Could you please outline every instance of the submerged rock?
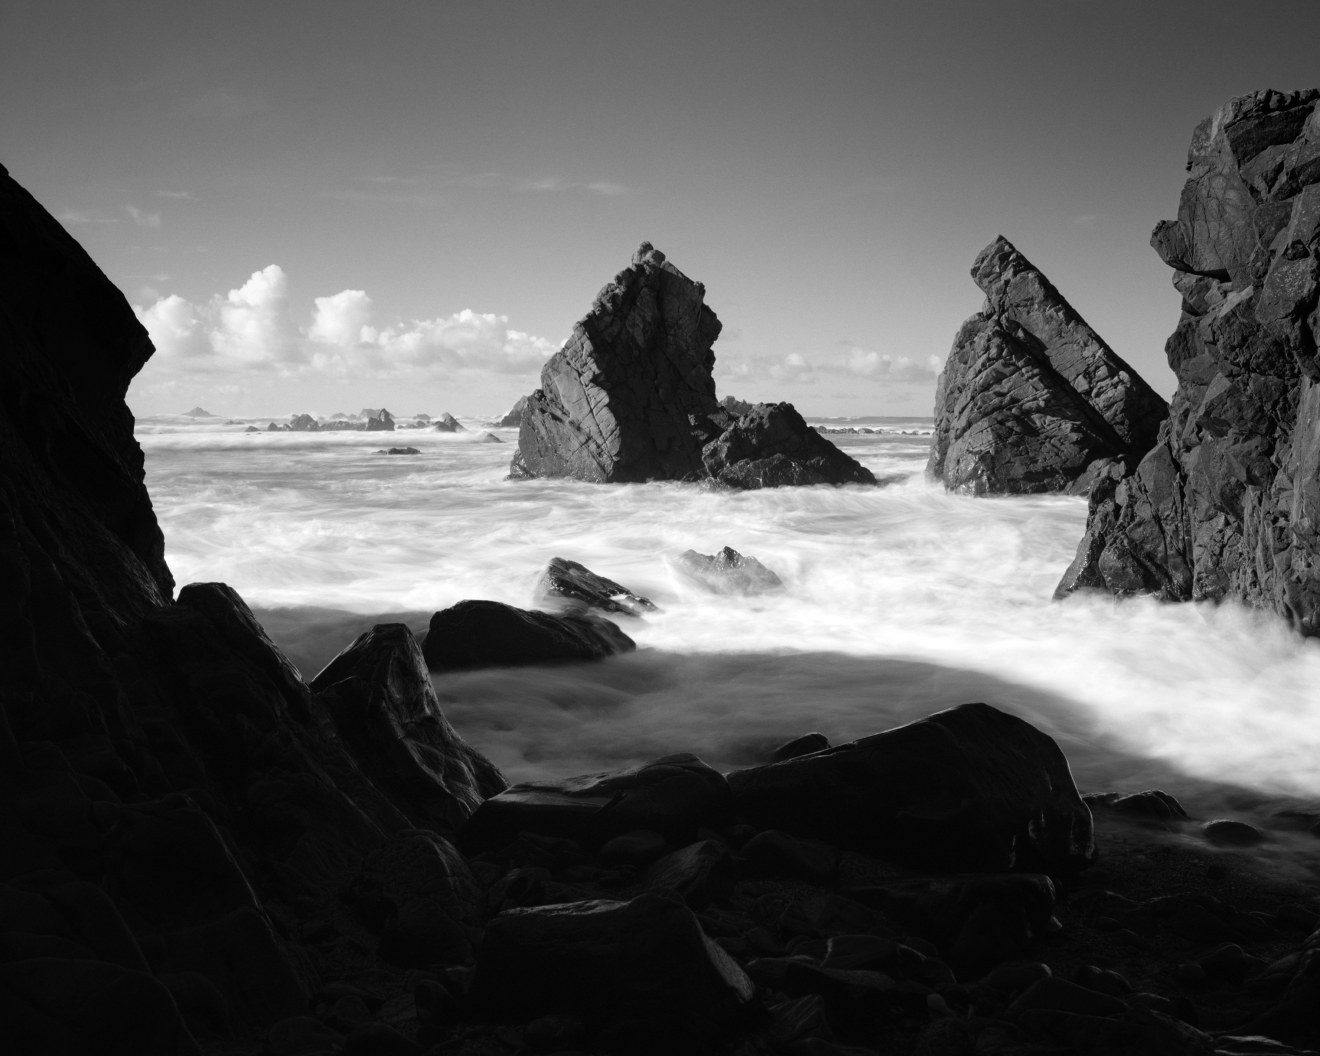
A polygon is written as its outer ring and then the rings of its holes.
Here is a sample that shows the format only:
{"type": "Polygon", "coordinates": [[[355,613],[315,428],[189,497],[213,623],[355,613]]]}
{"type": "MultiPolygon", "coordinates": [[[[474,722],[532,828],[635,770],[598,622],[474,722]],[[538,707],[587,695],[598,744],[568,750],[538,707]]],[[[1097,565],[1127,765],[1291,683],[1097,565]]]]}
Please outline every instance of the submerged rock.
{"type": "Polygon", "coordinates": [[[635,643],[609,620],[586,613],[555,614],[520,609],[499,602],[484,600],[465,600],[432,616],[422,651],[431,670],[552,663],[557,661],[590,660],[636,649],[635,643]]]}
{"type": "Polygon", "coordinates": [[[1152,446],[1167,409],[1162,399],[1088,326],[1048,280],[1001,235],[977,255],[971,274],[986,296],[984,308],[961,327],[937,384],[934,437],[927,472],[950,488],[979,494],[1087,491],[1097,463],[1114,459],[1137,460],[1152,446]]]}
{"type": "Polygon", "coordinates": [[[593,572],[579,563],[558,557],[553,557],[536,585],[534,593],[537,600],[560,600],[603,611],[633,616],[656,610],[657,606],[649,599],[636,594],[616,582],[593,572]]]}
{"type": "Polygon", "coordinates": [[[648,243],[643,243],[629,266],[601,291],[586,317],[578,323],[566,345],[544,364],[540,389],[526,398],[521,418],[519,448],[509,469],[513,477],[570,477],[596,483],[714,479],[738,488],[805,483],[875,483],[872,474],[807,428],[790,405],[760,406],[740,420],[715,399],[713,345],[722,325],[704,301],[705,287],[689,279],[648,243]]]}
{"type": "Polygon", "coordinates": [[[1092,587],[1120,595],[1149,594],[1168,600],[1235,598],[1285,615],[1303,634],[1320,634],[1320,424],[1320,314],[1316,310],[1320,271],[1320,90],[1287,93],[1262,91],[1227,102],[1194,131],[1177,220],[1160,223],[1152,235],[1152,247],[1175,272],[1174,285],[1182,296],[1182,315],[1165,351],[1179,384],[1157,445],[1130,472],[1117,468],[1093,491],[1085,536],[1056,593],[1092,587]]]}
{"type": "Polygon", "coordinates": [[[756,823],[878,854],[883,857],[960,870],[1030,869],[1069,875],[1091,863],[1096,855],[1091,814],[1077,792],[1066,760],[1054,740],[1026,722],[984,704],[967,704],[861,740],[727,775],[738,810],[756,823]]]}
{"type": "Polygon", "coordinates": [[[676,568],[687,577],[713,593],[752,595],[784,589],[779,577],[754,557],[742,554],[727,545],[714,555],[705,555],[692,550],[686,551],[677,557],[676,568]]]}

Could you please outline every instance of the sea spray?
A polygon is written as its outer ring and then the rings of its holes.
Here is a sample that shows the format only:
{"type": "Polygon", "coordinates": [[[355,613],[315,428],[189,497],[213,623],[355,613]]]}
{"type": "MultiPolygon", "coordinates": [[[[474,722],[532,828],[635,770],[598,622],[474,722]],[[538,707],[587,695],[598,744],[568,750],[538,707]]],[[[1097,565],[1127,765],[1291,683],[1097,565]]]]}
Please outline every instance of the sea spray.
{"type": "Polygon", "coordinates": [[[776,742],[814,728],[838,742],[969,700],[988,700],[1021,714],[1060,739],[1084,788],[1187,787],[1189,779],[1240,786],[1261,797],[1320,797],[1320,644],[1296,638],[1279,621],[1234,605],[1172,605],[1080,595],[1056,604],[1050,595],[1083,530],[1085,501],[1067,497],[976,499],[946,493],[923,478],[930,423],[869,421],[877,433],[837,434],[832,438],[891,485],[736,492],[672,483],[611,486],[503,479],[510,445],[412,430],[406,435],[419,456],[379,455],[380,434],[260,434],[147,425],[139,431],[171,565],[178,580],[221,579],[240,591],[308,676],[370,623],[398,613],[421,633],[431,612],[468,597],[531,606],[534,580],[553,555],[574,559],[656,601],[662,611],[626,625],[640,652],[596,665],[480,672],[435,679],[446,713],[514,779],[619,766],[675,750],[695,750],[722,767],[756,762],[776,742]],[[714,596],[683,575],[674,558],[688,548],[711,554],[726,544],[757,557],[782,578],[784,591],[748,598],[714,596]]]}

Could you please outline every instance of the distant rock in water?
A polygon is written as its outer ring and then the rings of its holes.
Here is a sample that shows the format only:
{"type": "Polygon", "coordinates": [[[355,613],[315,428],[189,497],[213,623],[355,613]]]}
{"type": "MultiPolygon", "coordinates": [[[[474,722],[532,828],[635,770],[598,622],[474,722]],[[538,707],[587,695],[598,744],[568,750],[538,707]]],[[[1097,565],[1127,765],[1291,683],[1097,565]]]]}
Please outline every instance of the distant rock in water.
{"type": "Polygon", "coordinates": [[[1151,594],[1169,600],[1235,598],[1281,613],[1306,635],[1320,634],[1320,314],[1317,310],[1320,281],[1320,90],[1293,92],[1262,91],[1228,101],[1194,130],[1177,220],[1162,222],[1153,230],[1152,247],[1175,272],[1173,282],[1182,297],[1182,316],[1165,349],[1179,385],[1158,443],[1132,472],[1115,472],[1092,493],[1087,530],[1058,593],[1094,587],[1120,595],[1151,594]]]}
{"type": "Polygon", "coordinates": [[[466,431],[464,426],[462,426],[454,416],[448,412],[444,412],[434,423],[433,430],[439,432],[453,433],[466,431]]]}
{"type": "Polygon", "coordinates": [[[744,555],[726,545],[717,555],[705,555],[689,549],[676,560],[679,571],[708,590],[721,594],[756,594],[783,589],[783,584],[779,577],[754,557],[744,555]]]}
{"type": "Polygon", "coordinates": [[[704,286],[689,279],[648,243],[642,243],[631,264],[603,289],[566,344],[542,367],[542,387],[527,398],[520,427],[519,449],[509,469],[512,477],[569,477],[597,483],[713,479],[741,488],[807,483],[876,483],[871,473],[808,429],[789,404],[762,405],[739,419],[715,399],[712,346],[722,326],[704,300],[704,286]]]}
{"type": "Polygon", "coordinates": [[[638,617],[644,612],[655,611],[658,607],[649,599],[638,595],[616,582],[593,572],[580,563],[559,557],[553,557],[536,585],[534,593],[537,600],[570,601],[583,607],[638,617]]]}
{"type": "Polygon", "coordinates": [[[196,406],[191,409],[183,413],[183,417],[204,418],[217,417],[199,406],[196,406]]]}
{"type": "Polygon", "coordinates": [[[499,427],[519,427],[522,422],[528,399],[528,397],[524,396],[519,398],[510,410],[498,423],[499,427]]]}
{"type": "Polygon", "coordinates": [[[417,455],[421,453],[420,450],[414,447],[409,446],[407,447],[393,447],[385,449],[378,449],[375,453],[379,454],[394,455],[417,455]]]}
{"type": "Polygon", "coordinates": [[[1051,284],[1013,245],[1000,235],[978,255],[970,273],[987,298],[982,310],[962,325],[937,384],[934,438],[927,472],[951,489],[979,494],[1086,491],[1105,460],[1137,461],[1153,444],[1168,409],[1162,399],[1093,331],[1051,284]]]}
{"type": "Polygon", "coordinates": [[[364,409],[366,431],[395,431],[395,422],[393,417],[386,409],[382,408],[378,410],[364,409]]]}

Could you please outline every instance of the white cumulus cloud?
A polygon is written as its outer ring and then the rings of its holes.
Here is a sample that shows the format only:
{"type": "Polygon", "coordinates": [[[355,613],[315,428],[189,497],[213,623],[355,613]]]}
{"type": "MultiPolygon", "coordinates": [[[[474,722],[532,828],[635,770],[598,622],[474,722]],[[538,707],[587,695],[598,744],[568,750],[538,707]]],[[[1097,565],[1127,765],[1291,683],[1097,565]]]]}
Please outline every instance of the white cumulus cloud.
{"type": "Polygon", "coordinates": [[[396,323],[381,329],[373,323],[374,305],[366,291],[351,289],[313,299],[310,312],[301,318],[290,301],[288,279],[282,268],[273,264],[253,273],[243,285],[198,305],[172,293],[147,307],[135,306],[135,311],[160,353],[148,369],[253,374],[267,373],[287,377],[365,378],[440,381],[462,372],[532,375],[560,344],[512,328],[507,316],[464,309],[447,316],[396,323]]]}

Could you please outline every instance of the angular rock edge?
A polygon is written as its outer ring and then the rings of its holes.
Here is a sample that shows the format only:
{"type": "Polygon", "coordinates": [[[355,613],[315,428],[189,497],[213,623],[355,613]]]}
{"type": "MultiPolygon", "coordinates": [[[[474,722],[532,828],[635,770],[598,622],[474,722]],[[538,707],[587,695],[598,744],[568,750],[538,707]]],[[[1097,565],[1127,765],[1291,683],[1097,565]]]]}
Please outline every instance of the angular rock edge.
{"type": "Polygon", "coordinates": [[[1173,281],[1182,298],[1182,315],[1164,350],[1179,380],[1168,418],[1154,447],[1133,470],[1114,467],[1092,492],[1086,532],[1055,596],[1084,588],[1172,600],[1234,598],[1284,616],[1303,635],[1320,634],[1320,317],[1317,312],[1320,258],[1320,89],[1288,93],[1266,90],[1230,100],[1195,128],[1176,220],[1157,224],[1150,244],[1175,273],[1173,281]]]}
{"type": "Polygon", "coordinates": [[[876,483],[872,473],[815,432],[788,403],[758,405],[739,416],[715,399],[713,346],[722,323],[704,302],[705,288],[674,267],[660,251],[643,242],[629,266],[601,290],[587,315],[575,327],[568,341],[542,368],[541,385],[522,405],[518,450],[509,466],[511,478],[566,477],[594,483],[713,480],[734,488],[755,488],[805,484],[876,483]]]}
{"type": "Polygon", "coordinates": [[[1168,408],[1162,399],[1097,335],[1047,279],[1004,236],[997,236],[976,258],[970,274],[987,296],[983,308],[961,326],[937,383],[934,432],[927,473],[950,489],[975,494],[1086,493],[1102,466],[1113,460],[1134,464],[1153,445],[1168,408]]]}

